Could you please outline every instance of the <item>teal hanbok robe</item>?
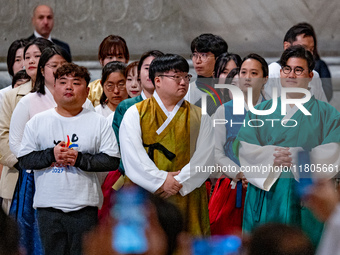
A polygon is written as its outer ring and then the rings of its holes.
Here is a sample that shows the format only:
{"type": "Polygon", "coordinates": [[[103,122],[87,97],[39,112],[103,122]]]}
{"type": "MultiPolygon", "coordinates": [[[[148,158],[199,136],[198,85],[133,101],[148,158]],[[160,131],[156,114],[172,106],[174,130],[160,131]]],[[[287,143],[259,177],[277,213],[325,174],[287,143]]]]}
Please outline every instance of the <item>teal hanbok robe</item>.
{"type": "MultiPolygon", "coordinates": [[[[243,223],[243,232],[250,232],[259,225],[270,222],[278,222],[300,227],[311,239],[316,246],[319,241],[323,226],[302,203],[296,193],[295,187],[298,177],[297,171],[291,168],[287,171],[275,172],[264,171],[264,166],[273,165],[275,147],[289,147],[292,154],[293,164],[297,163],[297,152],[303,149],[311,152],[311,164],[331,164],[333,170],[339,165],[340,149],[340,114],[336,109],[327,103],[317,100],[313,97],[303,105],[312,115],[305,115],[299,110],[287,106],[287,112],[286,117],[281,115],[281,98],[278,98],[278,107],[272,114],[266,116],[258,115],[248,112],[245,127],[242,127],[234,144],[234,149],[240,160],[241,165],[246,169],[244,173],[249,182],[245,205],[243,223]],[[281,121],[283,118],[292,119],[282,125],[281,121]],[[273,119],[280,121],[271,121],[273,119]]],[[[262,110],[272,108],[272,99],[259,105],[257,109],[262,110]]],[[[335,175],[335,172],[320,173],[327,178],[335,175]]]]}

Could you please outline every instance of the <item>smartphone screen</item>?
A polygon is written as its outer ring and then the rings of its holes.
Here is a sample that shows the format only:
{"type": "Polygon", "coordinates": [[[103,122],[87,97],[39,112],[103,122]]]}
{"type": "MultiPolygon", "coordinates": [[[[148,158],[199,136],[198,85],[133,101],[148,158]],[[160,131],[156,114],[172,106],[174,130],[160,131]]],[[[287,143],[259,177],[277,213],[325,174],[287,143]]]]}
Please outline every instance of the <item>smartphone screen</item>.
{"type": "Polygon", "coordinates": [[[233,255],[240,254],[238,253],[241,247],[242,242],[240,237],[233,235],[228,235],[226,236],[213,236],[209,238],[195,239],[194,239],[192,247],[193,255],[217,255],[221,254],[226,255],[233,255]]]}
{"type": "Polygon", "coordinates": [[[114,250],[121,254],[140,254],[144,253],[148,250],[147,239],[145,234],[145,230],[147,223],[145,199],[146,201],[146,192],[138,187],[132,186],[130,187],[125,187],[117,192],[116,197],[116,202],[111,212],[112,216],[117,222],[113,229],[113,237],[112,244],[114,250]]]}
{"type": "Polygon", "coordinates": [[[307,151],[302,151],[298,153],[298,162],[299,178],[300,176],[299,181],[296,186],[298,195],[302,198],[308,194],[313,184],[313,180],[311,175],[310,166],[310,161],[309,152],[307,151]]]}

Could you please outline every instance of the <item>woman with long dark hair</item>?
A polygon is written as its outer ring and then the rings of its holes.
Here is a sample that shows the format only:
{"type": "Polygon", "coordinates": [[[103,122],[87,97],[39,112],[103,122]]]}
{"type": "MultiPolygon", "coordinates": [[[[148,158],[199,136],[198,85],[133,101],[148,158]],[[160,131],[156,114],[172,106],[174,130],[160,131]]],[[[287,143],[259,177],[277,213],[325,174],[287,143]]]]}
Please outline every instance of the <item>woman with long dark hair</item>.
{"type": "MultiPolygon", "coordinates": [[[[35,115],[38,113],[56,106],[53,96],[54,73],[57,68],[63,64],[72,60],[67,52],[57,46],[52,46],[45,49],[39,57],[39,61],[36,68],[37,72],[33,89],[33,93],[29,94],[20,100],[13,113],[10,125],[9,144],[12,152],[17,158],[26,123],[35,115]]],[[[32,170],[20,170],[19,177],[13,199],[13,203],[11,207],[10,214],[14,216],[18,222],[21,235],[21,243],[26,249],[28,254],[43,254],[36,219],[36,211],[32,208],[35,188],[34,179],[34,174],[32,170]]]]}
{"type": "Polygon", "coordinates": [[[260,56],[256,54],[248,54],[243,60],[239,73],[239,87],[244,96],[245,102],[244,115],[233,115],[233,100],[226,103],[218,108],[214,116],[215,119],[225,120],[226,124],[215,125],[215,159],[217,164],[225,169],[223,172],[226,176],[221,176],[216,183],[215,188],[209,203],[209,213],[212,235],[221,235],[241,233],[242,228],[243,210],[246,189],[242,187],[242,174],[238,175],[234,174],[240,167],[239,161],[233,152],[233,144],[245,118],[248,109],[248,102],[251,102],[254,106],[259,104],[265,100],[261,93],[268,78],[268,66],[265,60],[260,56]],[[248,101],[248,88],[252,88],[252,100],[248,101]]]}

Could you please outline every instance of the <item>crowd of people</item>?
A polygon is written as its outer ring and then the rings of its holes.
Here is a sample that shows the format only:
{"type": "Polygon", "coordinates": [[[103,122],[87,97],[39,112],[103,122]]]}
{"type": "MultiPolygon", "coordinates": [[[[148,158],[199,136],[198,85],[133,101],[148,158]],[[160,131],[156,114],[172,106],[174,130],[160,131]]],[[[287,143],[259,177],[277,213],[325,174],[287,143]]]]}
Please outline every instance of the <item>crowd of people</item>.
{"type": "Polygon", "coordinates": [[[191,43],[191,57],[196,75],[190,74],[188,61],[178,54],[164,53],[154,48],[142,54],[138,61],[131,61],[126,40],[119,35],[109,35],[99,44],[98,59],[102,67],[101,79],[90,82],[91,78],[87,68],[72,63],[70,47],[66,43],[51,37],[54,21],[53,11],[49,6],[39,5],[34,10],[32,20],[35,31],[29,38],[15,40],[9,48],[7,58],[8,71],[12,78],[12,84],[0,91],[0,162],[2,166],[0,184],[1,210],[0,214],[1,234],[0,254],[232,254],[258,255],[263,254],[338,254],[339,197],[336,188],[336,176],[340,162],[340,113],[328,103],[333,91],[328,67],[318,54],[316,37],[313,27],[307,23],[296,24],[287,31],[283,41],[283,52],[279,60],[269,65],[263,57],[255,53],[242,57],[229,51],[227,42],[220,36],[208,33],[197,36],[191,43]]]}

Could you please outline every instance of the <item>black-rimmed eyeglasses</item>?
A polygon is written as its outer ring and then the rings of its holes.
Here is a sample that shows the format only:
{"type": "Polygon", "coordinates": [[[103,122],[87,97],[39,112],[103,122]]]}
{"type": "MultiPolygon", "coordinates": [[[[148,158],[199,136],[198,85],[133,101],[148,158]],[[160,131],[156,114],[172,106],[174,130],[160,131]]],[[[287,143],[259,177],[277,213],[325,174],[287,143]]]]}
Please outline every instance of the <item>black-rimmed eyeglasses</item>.
{"type": "Polygon", "coordinates": [[[287,66],[283,66],[281,67],[284,74],[290,74],[292,70],[293,70],[293,72],[298,76],[303,74],[301,73],[303,73],[305,69],[304,69],[301,67],[296,67],[293,69],[289,66],[285,65],[287,66]]]}
{"type": "Polygon", "coordinates": [[[176,75],[166,75],[162,74],[164,75],[157,75],[161,77],[164,76],[162,77],[167,77],[173,79],[175,82],[180,83],[182,79],[186,82],[190,82],[190,80],[192,77],[192,75],[190,74],[184,75],[186,76],[176,75]]]}

